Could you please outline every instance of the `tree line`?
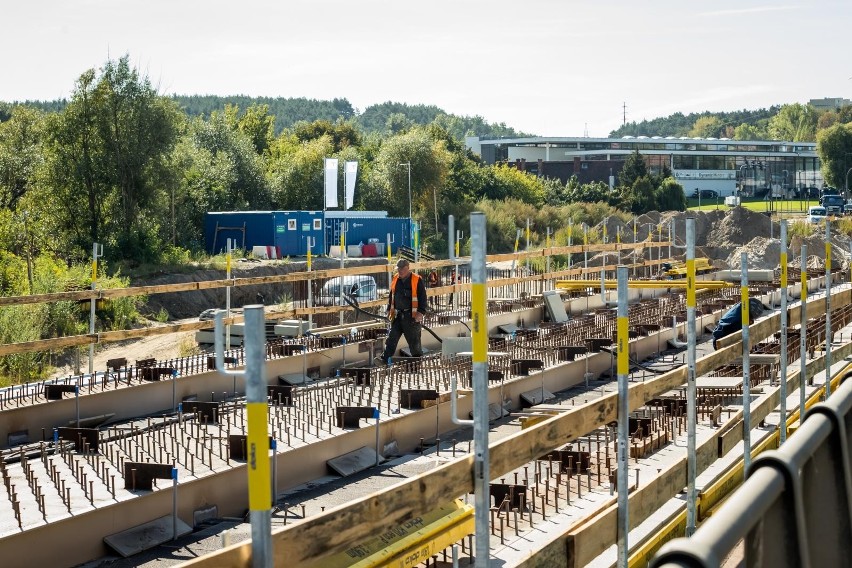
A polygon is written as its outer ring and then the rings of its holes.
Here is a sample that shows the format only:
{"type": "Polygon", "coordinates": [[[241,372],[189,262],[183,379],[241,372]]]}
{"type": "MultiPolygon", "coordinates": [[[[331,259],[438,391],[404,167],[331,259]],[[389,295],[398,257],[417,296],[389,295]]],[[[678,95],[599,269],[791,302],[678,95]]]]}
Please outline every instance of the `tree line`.
{"type": "MultiPolygon", "coordinates": [[[[660,187],[671,188],[673,182],[641,172],[624,179],[617,189],[539,178],[503,165],[486,166],[460,142],[465,134],[501,133],[505,125],[489,125],[477,117],[460,119],[440,112],[436,107],[411,107],[385,102],[358,116],[373,126],[364,128],[345,99],[307,105],[315,115],[321,107],[343,113],[337,117],[295,121],[295,114],[286,118],[289,125],[277,132],[277,118],[268,104],[230,105],[214,110],[210,97],[198,97],[195,115],[183,109],[178,98],[159,95],[147,77],[131,66],[127,56],[82,73],[66,103],[49,112],[25,103],[9,106],[0,125],[0,249],[22,258],[35,258],[45,253],[71,264],[88,261],[93,241],[104,244],[107,262],[131,264],[169,262],[189,258],[203,250],[203,218],[207,211],[248,210],[315,210],[323,208],[323,157],[360,162],[354,209],[387,211],[393,217],[408,213],[408,170],[399,164],[410,163],[412,206],[428,245],[440,252],[446,216],[453,213],[461,222],[483,201],[501,202],[511,199],[539,208],[598,201],[635,212],[659,208],[684,208],[672,191],[661,198],[660,187]],[[385,129],[377,130],[384,119],[385,129]]],[[[493,242],[493,251],[506,244],[500,240],[493,242]]],[[[0,293],[10,294],[10,288],[0,286],[0,293]]]]}
{"type": "Polygon", "coordinates": [[[637,122],[630,122],[611,132],[610,137],[637,136],[665,136],[700,138],[729,138],[735,140],[777,140],[793,142],[816,142],[821,132],[840,126],[852,124],[852,105],[845,105],[833,110],[818,110],[809,104],[793,103],[753,111],[745,110],[712,113],[708,112],[685,114],[678,112],[668,116],[637,122]]]}

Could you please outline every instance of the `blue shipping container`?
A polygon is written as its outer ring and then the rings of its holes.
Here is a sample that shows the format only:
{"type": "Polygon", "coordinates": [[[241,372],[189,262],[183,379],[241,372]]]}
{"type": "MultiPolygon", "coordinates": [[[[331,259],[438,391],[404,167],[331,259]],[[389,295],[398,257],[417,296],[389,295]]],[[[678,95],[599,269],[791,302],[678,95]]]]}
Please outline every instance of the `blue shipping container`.
{"type": "Polygon", "coordinates": [[[244,212],[210,212],[205,215],[205,250],[212,255],[225,252],[227,238],[233,239],[235,248],[251,252],[254,246],[277,246],[282,256],[306,256],[309,238],[313,240],[312,255],[328,255],[329,246],[339,244],[340,230],[344,220],[348,221],[347,244],[367,244],[376,239],[381,243],[387,243],[387,234],[392,234],[391,254],[395,254],[399,246],[412,246],[409,218],[389,218],[378,213],[372,218],[369,212],[358,212],[349,218],[340,217],[340,212],[306,211],[248,211],[244,212]]]}
{"type": "Polygon", "coordinates": [[[233,239],[235,248],[251,251],[253,246],[271,246],[276,245],[275,212],[267,211],[250,211],[246,212],[210,212],[205,215],[205,250],[212,254],[219,254],[225,252],[227,238],[233,239]]]}
{"type": "Polygon", "coordinates": [[[406,218],[397,218],[381,217],[373,218],[361,217],[345,219],[337,217],[326,217],[326,242],[325,253],[327,254],[330,246],[339,244],[340,232],[343,221],[348,221],[348,230],[346,236],[346,245],[367,244],[373,239],[377,239],[379,243],[387,243],[387,235],[390,234],[393,241],[391,245],[391,255],[395,254],[399,246],[411,246],[410,231],[410,220],[406,218]]]}

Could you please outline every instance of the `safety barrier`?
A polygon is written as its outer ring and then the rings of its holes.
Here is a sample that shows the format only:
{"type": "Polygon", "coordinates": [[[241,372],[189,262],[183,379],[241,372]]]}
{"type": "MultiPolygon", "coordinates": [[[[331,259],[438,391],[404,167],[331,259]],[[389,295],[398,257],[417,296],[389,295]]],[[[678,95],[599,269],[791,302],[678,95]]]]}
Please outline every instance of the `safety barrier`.
{"type": "Polygon", "coordinates": [[[850,457],[849,436],[852,429],[852,381],[844,381],[829,400],[811,408],[798,432],[779,449],[767,452],[754,461],[747,480],[690,539],[677,539],[665,545],[651,563],[651,568],[701,568],[718,567],[739,542],[744,541],[745,565],[752,567],[804,567],[847,566],[852,552],[852,463],[850,457]]]}

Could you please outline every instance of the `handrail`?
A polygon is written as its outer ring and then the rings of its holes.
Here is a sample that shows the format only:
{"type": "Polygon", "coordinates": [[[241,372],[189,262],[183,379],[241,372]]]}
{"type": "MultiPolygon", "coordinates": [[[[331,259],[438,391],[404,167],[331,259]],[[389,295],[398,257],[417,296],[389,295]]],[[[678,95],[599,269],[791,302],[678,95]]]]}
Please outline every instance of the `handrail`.
{"type": "Polygon", "coordinates": [[[740,541],[745,541],[746,566],[811,567],[847,565],[852,549],[852,465],[849,454],[848,438],[852,423],[852,381],[844,381],[828,401],[813,407],[796,434],[779,449],[767,452],[753,463],[748,479],[690,539],[676,539],[666,544],[651,563],[651,568],[707,568],[718,565],[740,541]]]}

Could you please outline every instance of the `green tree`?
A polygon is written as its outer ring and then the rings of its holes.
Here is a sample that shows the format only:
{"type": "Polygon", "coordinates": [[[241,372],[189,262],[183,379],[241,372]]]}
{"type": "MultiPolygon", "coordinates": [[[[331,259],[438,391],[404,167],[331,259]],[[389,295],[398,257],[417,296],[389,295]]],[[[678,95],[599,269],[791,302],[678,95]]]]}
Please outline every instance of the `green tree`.
{"type": "Polygon", "coordinates": [[[401,113],[391,113],[386,120],[386,132],[391,135],[394,135],[407,132],[415,125],[414,121],[407,118],[405,114],[401,113]]]}
{"type": "Polygon", "coordinates": [[[104,203],[110,199],[111,190],[103,165],[106,161],[105,150],[99,138],[96,124],[98,111],[95,94],[96,72],[93,68],[83,73],[77,80],[70,102],[61,113],[48,116],[47,130],[49,134],[45,180],[45,185],[39,188],[40,198],[36,201],[45,212],[45,216],[53,220],[57,228],[57,242],[63,249],[61,253],[78,258],[85,258],[91,242],[102,242],[101,236],[105,220],[104,203]]]}
{"type": "Polygon", "coordinates": [[[257,154],[265,154],[274,138],[274,131],[275,117],[269,113],[269,106],[265,104],[254,104],[247,108],[245,112],[239,119],[237,125],[238,130],[246,136],[252,143],[257,154]]]}
{"type": "MultiPolygon", "coordinates": [[[[391,199],[388,209],[394,215],[408,216],[409,194],[409,170],[407,164],[410,164],[411,196],[411,206],[415,217],[428,226],[434,225],[434,201],[442,202],[442,192],[447,175],[450,158],[443,141],[434,141],[424,128],[415,128],[408,132],[388,138],[382,145],[378,153],[375,165],[378,175],[384,185],[388,188],[391,199]]],[[[439,218],[442,212],[438,211],[439,218]]]]}
{"type": "Polygon", "coordinates": [[[624,204],[629,207],[630,211],[635,214],[640,214],[645,213],[654,209],[656,205],[655,194],[655,189],[649,176],[642,176],[635,181],[632,186],[623,195],[624,204]]]}
{"type": "Polygon", "coordinates": [[[129,56],[125,55],[117,61],[108,61],[103,69],[95,91],[98,142],[103,148],[104,172],[107,176],[107,184],[114,198],[108,202],[111,233],[120,239],[115,244],[122,250],[138,251],[156,237],[158,225],[150,223],[150,218],[139,212],[156,208],[158,198],[164,201],[163,188],[170,188],[173,177],[168,158],[177,140],[179,116],[175,104],[158,95],[147,77],[142,76],[129,63],[129,56]]]}
{"type": "Polygon", "coordinates": [[[718,116],[714,116],[704,116],[700,117],[696,120],[688,134],[689,137],[700,138],[719,137],[723,127],[722,122],[718,116]]]}
{"type": "Polygon", "coordinates": [[[773,139],[789,141],[814,141],[818,117],[813,107],[806,104],[795,103],[782,106],[778,113],[769,119],[768,134],[773,139]]]}
{"type": "Polygon", "coordinates": [[[529,173],[504,164],[498,164],[487,169],[488,179],[483,189],[485,198],[493,200],[501,200],[513,198],[528,204],[536,206],[544,204],[544,186],[539,178],[529,173]]]}
{"type": "Polygon", "coordinates": [[[245,134],[239,130],[239,125],[226,113],[214,112],[207,122],[199,118],[193,120],[190,131],[193,144],[211,153],[215,162],[221,161],[227,164],[233,173],[233,181],[227,189],[227,206],[233,209],[267,209],[271,202],[265,174],[265,165],[262,157],[257,154],[252,140],[245,134]]]}
{"type": "Polygon", "coordinates": [[[619,186],[630,188],[634,185],[635,181],[643,177],[648,176],[648,170],[647,165],[643,157],[637,149],[632,153],[628,157],[625,161],[624,165],[618,175],[619,182],[619,186]]]}
{"type": "Polygon", "coordinates": [[[660,184],[654,193],[654,198],[657,211],[685,211],[687,206],[687,202],[683,186],[676,181],[674,177],[666,177],[660,184]]]}
{"type": "Polygon", "coordinates": [[[753,140],[763,140],[768,138],[765,128],[760,125],[742,123],[734,129],[734,133],[733,138],[736,140],[748,141],[753,140]]]}
{"type": "Polygon", "coordinates": [[[821,162],[821,170],[827,184],[840,188],[845,188],[847,171],[852,167],[852,124],[838,124],[819,132],[817,138],[817,152],[821,162]]]}
{"type": "Polygon", "coordinates": [[[324,158],[333,156],[333,144],[330,135],[323,136],[301,142],[293,138],[280,137],[272,146],[267,175],[271,189],[273,206],[278,209],[302,209],[313,210],[322,209],[324,205],[324,158]]]}
{"type": "Polygon", "coordinates": [[[94,70],[85,71],[78,80],[70,101],[60,113],[49,116],[44,183],[37,203],[44,209],[43,216],[56,223],[57,240],[67,246],[66,253],[77,258],[88,258],[92,241],[104,243],[107,256],[137,259],[147,255],[158,255],[170,224],[162,217],[175,176],[170,159],[177,137],[180,115],[172,102],[157,95],[149,81],[129,65],[129,60],[127,56],[115,61],[107,61],[99,76],[94,70]]]}
{"type": "Polygon", "coordinates": [[[360,145],[361,141],[361,135],[355,124],[349,121],[339,120],[333,123],[327,120],[318,120],[313,122],[298,122],[293,128],[292,132],[298,141],[305,142],[318,139],[324,136],[328,136],[332,143],[333,153],[337,153],[347,147],[360,145]]]}
{"type": "Polygon", "coordinates": [[[571,203],[599,203],[613,204],[619,201],[618,195],[612,191],[607,183],[599,181],[574,186],[569,197],[571,203]]]}
{"type": "Polygon", "coordinates": [[[40,111],[24,106],[17,106],[12,108],[9,119],[0,123],[0,208],[15,210],[18,202],[32,186],[35,180],[36,173],[43,162],[44,156],[42,146],[44,135],[43,116],[40,111]]]}

